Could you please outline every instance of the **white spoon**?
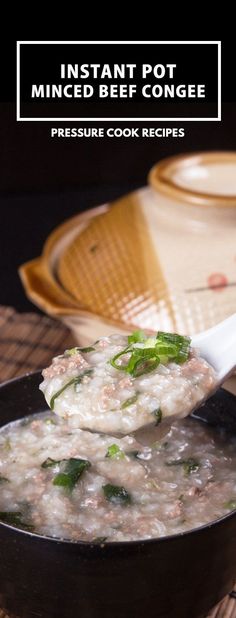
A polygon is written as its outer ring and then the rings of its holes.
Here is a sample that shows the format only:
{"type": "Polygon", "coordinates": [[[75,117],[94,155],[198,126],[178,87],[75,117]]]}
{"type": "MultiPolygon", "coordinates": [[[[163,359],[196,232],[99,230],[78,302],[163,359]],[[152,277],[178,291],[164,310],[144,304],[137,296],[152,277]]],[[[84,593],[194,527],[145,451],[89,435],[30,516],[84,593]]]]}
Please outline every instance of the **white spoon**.
{"type": "Polygon", "coordinates": [[[233,371],[236,366],[236,312],[233,315],[211,328],[192,337],[191,345],[194,347],[199,349],[200,355],[203,358],[213,367],[216,373],[218,385],[219,387],[233,371]]]}
{"type": "MultiPolygon", "coordinates": [[[[201,357],[207,361],[212,366],[216,373],[217,378],[217,382],[213,390],[207,393],[201,401],[200,400],[194,410],[198,409],[222,384],[232,373],[236,367],[236,312],[233,315],[211,328],[196,335],[191,338],[191,346],[198,349],[201,357]]],[[[151,425],[141,428],[131,434],[140,443],[146,446],[149,446],[156,441],[161,439],[169,431],[171,422],[176,418],[173,416],[165,419],[156,427],[151,425]]],[[[189,414],[193,411],[192,409],[189,414]]]]}

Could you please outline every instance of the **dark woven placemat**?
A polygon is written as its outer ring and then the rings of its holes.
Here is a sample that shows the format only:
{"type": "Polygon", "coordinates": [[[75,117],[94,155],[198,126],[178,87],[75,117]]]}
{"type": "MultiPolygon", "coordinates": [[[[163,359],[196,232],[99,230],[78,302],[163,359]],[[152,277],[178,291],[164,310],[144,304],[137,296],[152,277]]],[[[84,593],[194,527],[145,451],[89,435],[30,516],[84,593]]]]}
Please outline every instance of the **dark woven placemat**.
{"type": "Polygon", "coordinates": [[[67,347],[74,345],[74,341],[68,329],[60,323],[47,317],[34,313],[26,313],[20,314],[15,312],[12,308],[6,307],[0,307],[0,382],[28,372],[32,372],[44,366],[50,361],[52,357],[61,352],[67,347]]]}
{"type": "MultiPolygon", "coordinates": [[[[50,318],[33,313],[22,314],[16,313],[14,309],[7,307],[0,307],[0,382],[4,381],[25,373],[37,370],[48,364],[52,357],[64,351],[65,348],[73,346],[75,343],[72,336],[67,329],[60,323],[50,318]]],[[[236,618],[236,585],[234,590],[218,605],[210,612],[206,618],[236,618]]],[[[0,618],[16,618],[11,615],[0,609],[0,618]]]]}

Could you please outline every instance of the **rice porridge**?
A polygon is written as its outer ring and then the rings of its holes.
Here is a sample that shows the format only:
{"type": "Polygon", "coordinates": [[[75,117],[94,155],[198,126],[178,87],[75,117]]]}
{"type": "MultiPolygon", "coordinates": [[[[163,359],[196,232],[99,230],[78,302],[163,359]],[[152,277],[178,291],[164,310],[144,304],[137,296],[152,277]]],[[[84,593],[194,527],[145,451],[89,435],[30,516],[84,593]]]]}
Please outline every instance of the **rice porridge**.
{"type": "Polygon", "coordinates": [[[132,437],[127,436],[119,440],[106,436],[75,429],[72,434],[66,422],[45,413],[22,423],[16,422],[0,431],[1,465],[0,519],[14,525],[46,535],[75,540],[94,541],[125,541],[158,537],[194,528],[217,518],[236,507],[236,440],[226,438],[193,419],[180,420],[173,423],[168,435],[151,449],[137,445],[132,437]]]}
{"type": "Polygon", "coordinates": [[[146,337],[141,333],[134,333],[130,337],[116,336],[104,338],[88,348],[75,348],[56,358],[48,369],[44,370],[44,380],[41,387],[52,410],[7,425],[0,430],[0,521],[24,530],[56,538],[101,543],[156,538],[186,531],[214,520],[236,508],[236,439],[185,416],[191,409],[215,384],[214,370],[191,349],[189,338],[162,333],[155,337],[146,337]],[[141,446],[129,432],[151,422],[159,423],[166,416],[173,417],[167,435],[149,447],[141,446]],[[119,439],[111,434],[117,431],[121,433],[119,439]]]}
{"type": "Polygon", "coordinates": [[[66,351],[64,355],[54,359],[52,365],[43,372],[44,380],[40,386],[48,403],[55,413],[66,419],[71,426],[106,432],[118,432],[128,434],[142,426],[172,415],[183,417],[213,388],[215,381],[214,371],[190,346],[190,338],[161,332],[157,337],[145,337],[139,330],[129,337],[117,335],[102,338],[91,347],[66,351]]]}

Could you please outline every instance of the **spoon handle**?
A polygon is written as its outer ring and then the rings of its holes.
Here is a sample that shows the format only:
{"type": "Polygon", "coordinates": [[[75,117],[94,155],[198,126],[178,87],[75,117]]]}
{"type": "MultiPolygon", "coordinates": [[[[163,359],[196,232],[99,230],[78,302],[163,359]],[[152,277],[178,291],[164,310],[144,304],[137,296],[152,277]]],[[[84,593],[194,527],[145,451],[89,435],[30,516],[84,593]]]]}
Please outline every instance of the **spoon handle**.
{"type": "Polygon", "coordinates": [[[200,350],[200,355],[210,363],[216,371],[219,385],[230,374],[236,366],[236,312],[233,315],[206,331],[200,333],[192,338],[192,345],[200,350]]]}

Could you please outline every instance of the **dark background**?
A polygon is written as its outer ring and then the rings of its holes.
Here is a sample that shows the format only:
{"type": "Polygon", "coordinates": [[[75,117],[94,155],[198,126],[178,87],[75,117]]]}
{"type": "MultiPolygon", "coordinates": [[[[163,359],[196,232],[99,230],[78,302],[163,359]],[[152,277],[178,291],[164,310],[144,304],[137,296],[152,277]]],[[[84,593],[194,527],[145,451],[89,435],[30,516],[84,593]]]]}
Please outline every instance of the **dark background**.
{"type": "MultiPolygon", "coordinates": [[[[218,149],[236,150],[236,119],[234,81],[228,72],[232,66],[232,47],[230,41],[222,40],[222,71],[223,91],[222,122],[150,123],[150,126],[184,126],[186,138],[107,139],[50,139],[50,123],[15,123],[15,40],[3,49],[8,62],[3,65],[1,74],[0,113],[0,206],[1,210],[0,233],[1,259],[0,284],[0,304],[13,305],[19,310],[32,310],[33,306],[26,299],[17,274],[17,267],[22,263],[40,254],[44,240],[50,231],[59,223],[74,214],[85,209],[113,199],[146,183],[147,174],[151,166],[161,158],[182,152],[218,149]]],[[[59,126],[103,126],[92,123],[64,123],[59,126]]],[[[218,40],[222,37],[212,34],[204,39],[218,40]]],[[[30,39],[32,36],[17,36],[18,39],[30,39]]],[[[111,126],[122,126],[118,123],[112,122],[111,126]]],[[[190,37],[193,41],[200,37],[190,37]]],[[[134,123],[130,126],[140,126],[134,123]]]]}

